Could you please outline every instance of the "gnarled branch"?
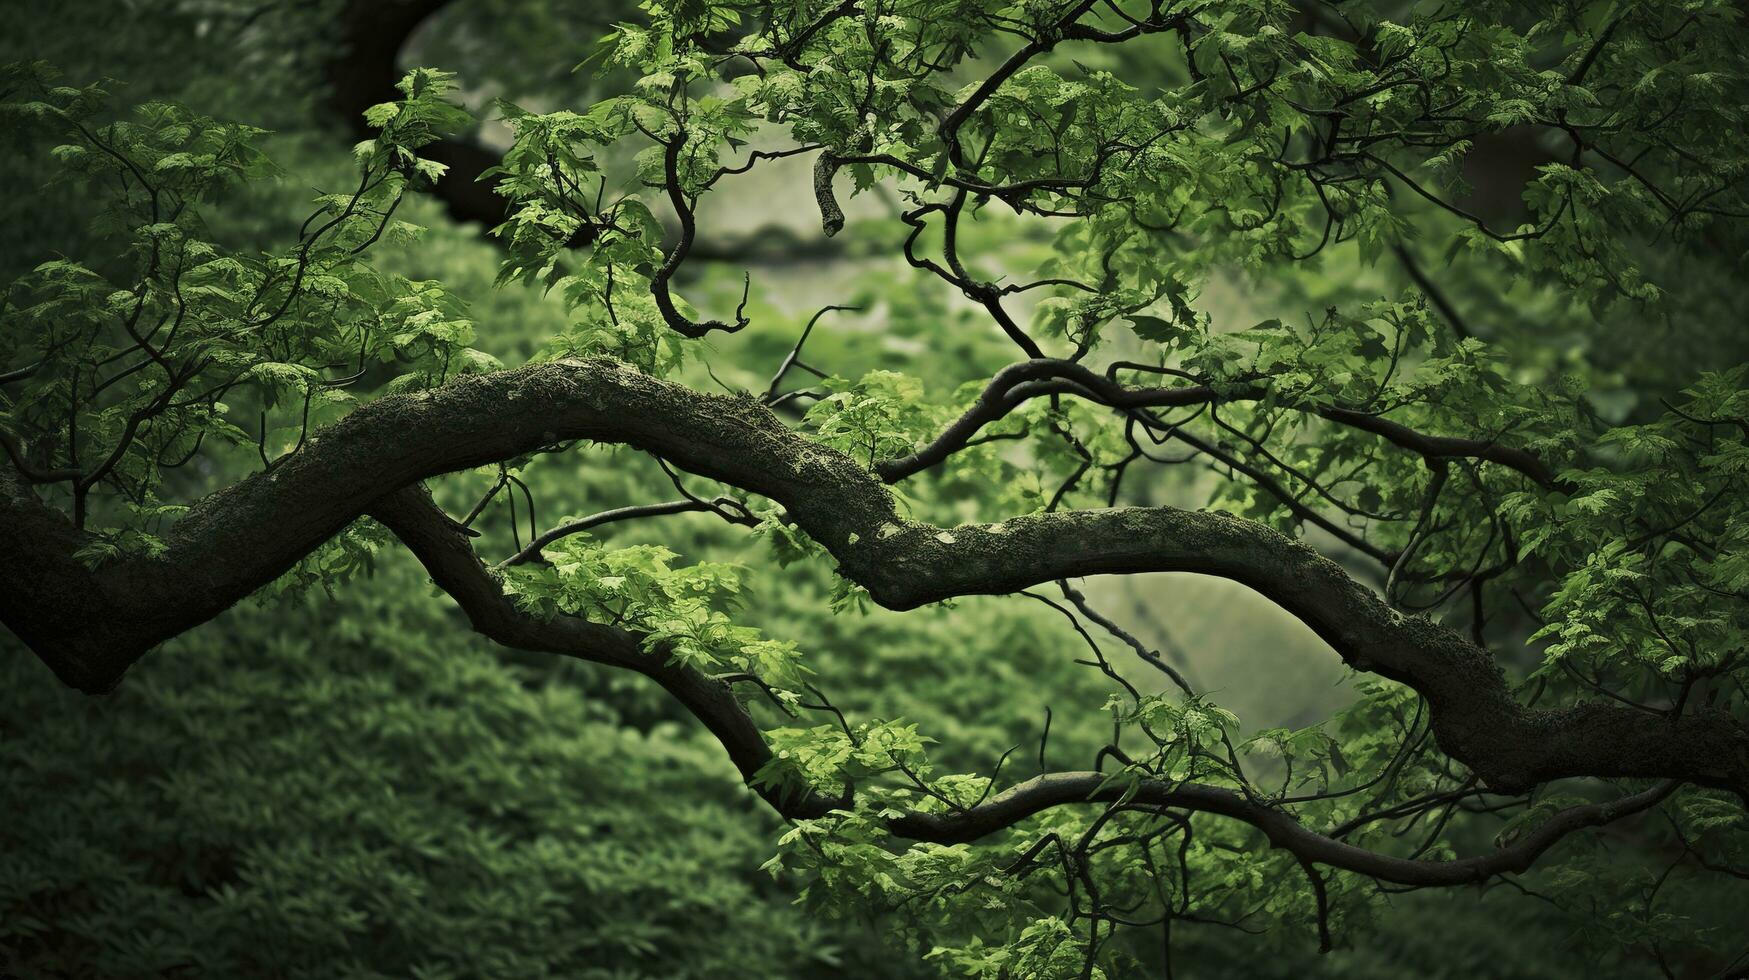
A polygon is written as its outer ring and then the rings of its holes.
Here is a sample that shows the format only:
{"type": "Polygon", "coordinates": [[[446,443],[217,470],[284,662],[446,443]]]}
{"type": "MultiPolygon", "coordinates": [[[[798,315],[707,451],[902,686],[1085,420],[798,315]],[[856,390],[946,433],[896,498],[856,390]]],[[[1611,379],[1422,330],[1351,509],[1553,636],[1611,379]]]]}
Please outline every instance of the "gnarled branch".
{"type": "MultiPolygon", "coordinates": [[[[1497,874],[1526,871],[1546,850],[1577,830],[1598,826],[1654,806],[1677,788],[1677,781],[1664,781],[1646,791],[1606,802],[1565,809],[1509,845],[1483,855],[1451,861],[1412,859],[1381,854],[1311,831],[1285,810],[1217,786],[1144,780],[1132,792],[1127,783],[1097,772],[1048,773],[1015,785],[972,807],[941,813],[910,811],[887,819],[889,830],[898,837],[940,843],[970,842],[1004,830],[1044,810],[1065,805],[1109,803],[1126,796],[1132,805],[1208,813],[1244,822],[1262,832],[1271,845],[1293,852],[1299,859],[1410,886],[1437,886],[1481,882],[1497,874]]],[[[419,558],[438,586],[457,602],[478,632],[507,647],[568,656],[631,670],[651,677],[701,721],[727,751],[733,764],[750,785],[772,755],[754,721],[725,684],[669,659],[661,650],[646,651],[639,635],[563,614],[544,620],[518,609],[460,532],[420,486],[389,494],[369,510],[419,558]]],[[[812,791],[786,792],[775,781],[758,782],[756,790],[777,813],[792,819],[818,818],[851,803],[849,796],[834,800],[812,791]]]]}
{"type": "MultiPolygon", "coordinates": [[[[972,406],[931,442],[908,456],[880,463],[878,471],[889,483],[933,467],[964,447],[984,427],[1003,418],[1030,399],[1054,395],[1074,395],[1119,409],[1170,408],[1221,402],[1263,401],[1270,393],[1261,385],[1223,393],[1207,385],[1128,388],[1071,361],[1042,358],[1016,362],[997,372],[972,406]]],[[[1523,474],[1542,486],[1555,486],[1558,481],[1546,463],[1534,453],[1489,440],[1430,435],[1379,415],[1337,406],[1311,406],[1304,410],[1330,421],[1377,435],[1397,446],[1430,459],[1471,458],[1496,463],[1523,474]]]]}
{"type": "Polygon", "coordinates": [[[108,690],[149,647],[210,618],[261,586],[389,495],[428,477],[507,459],[564,440],[585,439],[622,444],[661,456],[681,468],[770,498],[838,560],[841,572],[886,607],[900,610],[956,596],[1007,593],[1041,582],[1097,574],[1188,571],[1241,581],[1306,623],[1352,667],[1403,682],[1427,698],[1439,746],[1497,790],[1514,791],[1568,776],[1674,778],[1749,794],[1749,731],[1728,713],[1703,706],[1673,718],[1600,703],[1531,710],[1517,702],[1491,656],[1451,629],[1420,617],[1405,617],[1319,552],[1254,522],[1222,514],[1163,507],[1049,513],[947,529],[904,519],[880,479],[859,463],[786,428],[757,398],[709,396],[603,360],[565,360],[454,380],[429,392],[384,398],[362,407],[274,468],[200,500],[168,534],[163,554],[122,559],[92,571],[74,556],[87,539],[10,475],[0,490],[0,514],[17,543],[0,561],[0,616],[68,683],[88,691],[108,690]]]}

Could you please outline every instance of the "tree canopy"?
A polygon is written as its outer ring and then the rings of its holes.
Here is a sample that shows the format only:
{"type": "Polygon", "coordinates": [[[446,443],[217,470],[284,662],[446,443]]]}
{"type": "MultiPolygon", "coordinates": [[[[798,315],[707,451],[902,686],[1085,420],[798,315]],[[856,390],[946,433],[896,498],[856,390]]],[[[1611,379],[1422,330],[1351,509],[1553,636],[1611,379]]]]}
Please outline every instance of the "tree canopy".
{"type": "Polygon", "coordinates": [[[148,9],[157,29],[220,36],[201,84],[144,93],[28,49],[0,75],[0,124],[30,158],[9,209],[49,227],[9,244],[0,333],[0,622],[88,706],[14,662],[7,792],[75,817],[1,832],[0,898],[10,969],[47,975],[174,971],[292,975],[807,975],[886,955],[892,975],[1049,978],[1203,975],[1350,957],[1428,928],[1396,895],[1448,890],[1566,938],[1566,969],[1732,977],[1749,968],[1742,909],[1749,862],[1749,337],[1744,336],[1749,79],[1741,5],[1714,0],[1454,4],[1260,0],[662,0],[581,14],[554,2],[398,1],[148,9]],[[1201,676],[1255,636],[1263,609],[1296,619],[1347,668],[1338,699],[1314,695],[1276,649],[1248,677],[1290,723],[1234,710],[1245,693],[1201,676]],[[200,908],[198,926],[120,912],[181,888],[200,908]],[[1200,605],[1177,585],[1186,575],[1242,585],[1200,605]],[[1225,624],[1191,647],[1178,626],[1198,615],[1225,624]],[[260,51],[257,84],[226,56],[260,51]]]}

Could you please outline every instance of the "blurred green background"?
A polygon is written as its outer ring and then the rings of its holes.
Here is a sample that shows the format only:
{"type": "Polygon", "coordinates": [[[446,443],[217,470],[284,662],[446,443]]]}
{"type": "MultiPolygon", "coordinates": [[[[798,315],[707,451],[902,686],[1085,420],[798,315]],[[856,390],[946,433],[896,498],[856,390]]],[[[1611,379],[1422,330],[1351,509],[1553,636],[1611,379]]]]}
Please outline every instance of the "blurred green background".
{"type": "MultiPolygon", "coordinates": [[[[0,644],[0,973],[19,976],[530,977],[900,977],[933,975],[896,921],[827,919],[793,905],[795,883],[762,872],[780,825],[741,785],[718,746],[649,683],[582,665],[508,653],[475,635],[406,554],[386,548],[373,575],[327,595],[263,595],[147,657],[114,695],[91,699],[64,689],[8,634],[0,644]]],[[[692,515],[618,526],[607,541],[662,543],[690,558],[742,561],[757,585],[744,621],[803,644],[840,704],[860,717],[919,718],[942,740],[950,766],[986,767],[1009,746],[1036,743],[1047,707],[1060,719],[1050,746],[1065,757],[1096,747],[1104,685],[1074,661],[1077,640],[1062,619],[1023,598],[962,600],[955,610],[832,616],[824,568],[778,565],[738,530],[692,515]]],[[[333,110],[327,83],[347,5],[166,0],[5,2],[0,61],[47,59],[76,83],[112,76],[121,103],[161,98],[275,130],[267,146],[286,175],[207,212],[222,240],[265,248],[291,240],[313,194],[347,180],[352,127],[333,110]]],[[[942,394],[1009,361],[993,332],[913,278],[889,249],[902,229],[869,221],[822,247],[802,164],[765,167],[705,205],[701,246],[683,286],[701,307],[733,302],[752,268],[751,330],[718,340],[685,378],[697,387],[759,388],[817,307],[850,298],[863,312],[833,315],[810,345],[810,361],[845,374],[901,365],[942,394]]],[[[1584,939],[1541,904],[1500,892],[1394,896],[1381,928],[1322,958],[1305,939],[1213,930],[1180,935],[1180,974],[1192,977],[1569,977],[1585,971],[1584,939]]],[[[1346,671],[1304,626],[1235,584],[1187,576],[1157,575],[1094,584],[1091,598],[1135,622],[1250,729],[1310,724],[1349,701],[1346,671]]],[[[427,20],[400,57],[459,72],[477,108],[499,94],[536,107],[580,106],[624,80],[571,71],[606,25],[635,13],[629,6],[557,0],[456,0],[427,20]]],[[[492,289],[499,254],[477,225],[453,221],[437,201],[419,200],[411,218],[431,229],[421,246],[380,260],[408,276],[441,280],[471,303],[482,348],[514,364],[567,319],[561,304],[527,288],[492,289]]],[[[57,254],[83,255],[88,208],[72,187],[52,184],[48,146],[20,145],[1,156],[0,275],[8,279],[57,254]]],[[[1629,415],[1718,350],[1671,328],[1543,338],[1536,356],[1587,363],[1607,403],[1629,415]]],[[[545,461],[528,472],[537,499],[580,514],[647,499],[664,478],[644,457],[597,451],[545,461]]],[[[1501,336],[1531,309],[1482,287],[1465,296],[1501,336]]],[[[1018,260],[1047,244],[990,221],[975,227],[1018,260]]],[[[1328,266],[1294,289],[1355,289],[1359,270],[1328,266]]],[[[1216,283],[1201,302],[1224,313],[1241,312],[1255,297],[1216,283]]],[[[484,551],[508,547],[509,514],[486,516],[484,551]]],[[[883,213],[877,194],[856,201],[863,215],[883,213]]]]}

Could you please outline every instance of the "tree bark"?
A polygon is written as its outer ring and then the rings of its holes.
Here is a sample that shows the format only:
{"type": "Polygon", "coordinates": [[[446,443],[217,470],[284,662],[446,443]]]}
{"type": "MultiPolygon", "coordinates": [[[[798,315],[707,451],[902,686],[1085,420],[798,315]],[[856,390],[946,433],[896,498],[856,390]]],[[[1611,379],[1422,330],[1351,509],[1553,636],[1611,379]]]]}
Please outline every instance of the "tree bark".
{"type": "Polygon", "coordinates": [[[1352,667],[1408,684],[1428,700],[1439,746],[1497,790],[1515,792],[1568,776],[1673,778],[1749,794],[1749,732],[1729,714],[1701,706],[1673,718],[1602,702],[1533,710],[1519,704],[1491,656],[1455,631],[1421,617],[1405,617],[1315,549],[1258,524],[1227,515],[1165,507],[1047,513],[949,529],[903,519],[881,478],[864,465],[792,431],[755,398],[705,395],[605,360],[564,360],[455,380],[427,392],[378,399],[324,431],[282,463],[199,501],[168,533],[163,554],[120,559],[92,571],[73,556],[86,539],[12,476],[0,496],[0,514],[16,543],[0,561],[0,616],[64,681],[85,691],[108,691],[151,646],[205,621],[270,581],[389,495],[426,479],[578,439],[621,444],[657,455],[690,472],[768,497],[839,562],[839,570],[887,608],[906,609],[955,596],[1008,593],[1041,582],[1088,575],[1188,570],[1242,582],[1304,621],[1352,667]]]}

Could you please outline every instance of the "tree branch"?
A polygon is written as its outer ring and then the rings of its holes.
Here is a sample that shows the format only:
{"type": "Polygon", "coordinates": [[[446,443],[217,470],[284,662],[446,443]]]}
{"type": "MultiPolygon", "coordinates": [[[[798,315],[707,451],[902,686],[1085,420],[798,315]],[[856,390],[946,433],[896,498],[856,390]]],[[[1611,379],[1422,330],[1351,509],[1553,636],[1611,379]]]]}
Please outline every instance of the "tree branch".
{"type": "Polygon", "coordinates": [[[955,596],[1010,593],[1041,582],[1098,574],[1185,571],[1227,578],[1247,585],[1306,623],[1351,666],[1407,684],[1428,699],[1438,745],[1498,791],[1510,792],[1568,776],[1675,778],[1749,794],[1749,732],[1725,711],[1701,707],[1677,719],[1596,703],[1532,710],[1518,703],[1491,657],[1455,631],[1423,618],[1402,616],[1317,550],[1256,523],[1223,514],[1164,507],[1047,513],[948,529],[903,519],[882,481],[853,460],[788,429],[757,398],[708,396],[603,360],[564,360],[458,379],[426,392],[378,399],[319,434],[277,467],[202,499],[166,535],[162,554],[121,559],[92,571],[71,556],[88,540],[8,475],[0,489],[0,517],[18,543],[0,555],[0,617],[68,683],[87,691],[107,691],[148,648],[215,615],[268,582],[389,494],[425,478],[499,461],[562,441],[584,439],[630,445],[696,474],[769,497],[838,560],[840,572],[889,609],[906,609],[955,596]]]}
{"type": "MultiPolygon", "coordinates": [[[[1679,786],[1669,780],[1633,796],[1566,809],[1508,846],[1485,855],[1450,861],[1408,859],[1379,854],[1311,831],[1285,811],[1221,787],[1145,780],[1131,795],[1125,783],[1098,772],[1047,773],[1014,786],[974,806],[942,813],[907,812],[887,820],[889,830],[898,837],[946,844],[970,842],[1008,828],[1044,810],[1063,805],[1110,803],[1124,797],[1133,805],[1190,810],[1225,816],[1257,827],[1272,845],[1289,851],[1300,859],[1414,887],[1477,883],[1497,874],[1526,871],[1543,852],[1574,831],[1607,823],[1658,804],[1679,786]]],[[[503,592],[500,580],[482,564],[466,538],[419,486],[389,494],[369,510],[420,559],[437,585],[457,602],[476,631],[508,647],[562,655],[635,671],[653,679],[700,720],[725,749],[747,783],[771,760],[770,750],[752,718],[723,682],[671,661],[661,650],[647,650],[637,634],[563,615],[543,620],[522,611],[503,592]]],[[[810,790],[787,793],[769,780],[754,789],[777,813],[791,819],[817,818],[850,805],[850,796],[834,800],[810,790]]]]}
{"type": "MultiPolygon", "coordinates": [[[[1128,799],[1135,805],[1182,809],[1221,815],[1253,825],[1274,845],[1306,860],[1400,884],[1429,887],[1478,883],[1498,874],[1521,872],[1531,867],[1539,856],[1563,838],[1580,829],[1598,826],[1652,807],[1670,795],[1679,784],[1669,780],[1639,793],[1602,803],[1577,806],[1564,810],[1511,844],[1486,855],[1448,861],[1405,859],[1377,853],[1312,832],[1282,810],[1249,800],[1236,791],[1210,785],[1143,782],[1128,799]]],[[[943,843],[970,842],[1048,808],[1073,803],[1107,803],[1124,797],[1129,786],[1098,772],[1061,772],[1042,775],[1016,785],[973,808],[945,813],[911,813],[894,821],[892,831],[899,836],[943,843]]]]}
{"type": "MultiPolygon", "coordinates": [[[[1001,419],[1030,399],[1053,395],[1074,395],[1120,409],[1179,407],[1220,402],[1261,401],[1270,393],[1260,386],[1221,395],[1205,384],[1167,387],[1126,388],[1078,363],[1046,358],[1017,362],[997,372],[972,407],[926,446],[905,457],[880,463],[877,471],[890,483],[933,467],[961,449],[985,426],[1001,419]]],[[[1334,406],[1312,406],[1302,410],[1343,425],[1378,435],[1395,445],[1430,459],[1467,457],[1496,463],[1521,473],[1543,486],[1558,485],[1552,470],[1538,457],[1528,451],[1485,440],[1428,435],[1381,416],[1334,406]]]]}

